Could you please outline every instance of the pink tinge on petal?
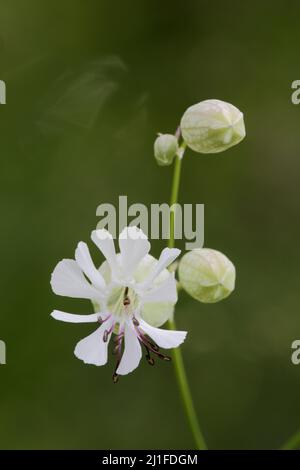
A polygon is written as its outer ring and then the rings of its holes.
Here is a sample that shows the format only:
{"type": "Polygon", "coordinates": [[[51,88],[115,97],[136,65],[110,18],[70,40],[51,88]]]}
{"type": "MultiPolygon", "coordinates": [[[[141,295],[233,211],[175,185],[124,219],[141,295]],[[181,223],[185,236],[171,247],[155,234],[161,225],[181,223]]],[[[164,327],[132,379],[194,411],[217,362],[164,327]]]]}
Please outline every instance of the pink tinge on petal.
{"type": "Polygon", "coordinates": [[[104,341],[105,330],[106,331],[111,328],[112,322],[111,317],[107,322],[105,321],[98,329],[88,336],[77,343],[74,352],[75,356],[84,361],[85,363],[94,365],[99,366],[103,365],[107,363],[108,353],[108,346],[111,335],[111,332],[107,336],[106,341],[104,341]]]}

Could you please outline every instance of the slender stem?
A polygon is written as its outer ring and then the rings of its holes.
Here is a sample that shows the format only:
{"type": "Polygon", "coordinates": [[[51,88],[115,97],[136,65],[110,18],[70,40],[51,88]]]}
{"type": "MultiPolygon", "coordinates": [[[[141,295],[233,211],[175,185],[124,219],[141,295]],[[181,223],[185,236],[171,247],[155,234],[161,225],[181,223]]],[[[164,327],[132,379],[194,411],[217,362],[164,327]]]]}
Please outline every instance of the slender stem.
{"type": "MultiPolygon", "coordinates": [[[[194,405],[185,370],[181,349],[176,347],[173,351],[173,362],[176,376],[185,412],[197,449],[206,451],[207,447],[199,425],[194,405]]],[[[178,199],[179,185],[180,181],[182,157],[185,149],[183,146],[181,155],[176,157],[174,169],[170,206],[177,203],[178,199]]],[[[170,234],[168,247],[172,249],[175,245],[175,211],[171,211],[170,218],[170,234]]],[[[169,320],[168,325],[169,329],[176,330],[176,325],[174,320],[169,320]]]]}
{"type": "Polygon", "coordinates": [[[280,450],[296,450],[300,449],[300,431],[298,430],[295,434],[290,437],[280,448],[280,450]]]}
{"type": "MultiPolygon", "coordinates": [[[[173,205],[177,203],[178,199],[179,188],[181,172],[181,168],[182,158],[176,156],[173,178],[172,186],[170,204],[171,209],[173,205]]],[[[175,246],[175,209],[171,210],[170,217],[170,231],[169,238],[168,247],[171,248],[175,246]]]]}

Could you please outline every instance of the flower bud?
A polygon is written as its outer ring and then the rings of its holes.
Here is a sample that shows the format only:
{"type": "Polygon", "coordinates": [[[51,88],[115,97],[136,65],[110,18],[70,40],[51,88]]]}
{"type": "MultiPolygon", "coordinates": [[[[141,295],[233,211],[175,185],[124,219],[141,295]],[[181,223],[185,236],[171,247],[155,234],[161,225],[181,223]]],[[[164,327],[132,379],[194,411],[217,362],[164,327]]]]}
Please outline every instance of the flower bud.
{"type": "Polygon", "coordinates": [[[234,289],[235,285],[235,268],[233,264],[225,255],[218,251],[206,248],[192,250],[184,255],[180,262],[178,271],[180,283],[187,293],[197,300],[204,303],[215,303],[229,296],[234,289]]]}
{"type": "Polygon", "coordinates": [[[188,146],[193,150],[200,153],[219,153],[239,143],[246,135],[243,117],[243,113],[237,108],[231,104],[218,100],[213,99],[203,101],[188,108],[181,119],[181,131],[183,138],[188,146]]]}
{"type": "Polygon", "coordinates": [[[170,165],[172,162],[178,150],[178,143],[177,139],[174,135],[168,134],[161,134],[156,138],[154,145],[154,154],[158,164],[162,166],[170,165]]]}

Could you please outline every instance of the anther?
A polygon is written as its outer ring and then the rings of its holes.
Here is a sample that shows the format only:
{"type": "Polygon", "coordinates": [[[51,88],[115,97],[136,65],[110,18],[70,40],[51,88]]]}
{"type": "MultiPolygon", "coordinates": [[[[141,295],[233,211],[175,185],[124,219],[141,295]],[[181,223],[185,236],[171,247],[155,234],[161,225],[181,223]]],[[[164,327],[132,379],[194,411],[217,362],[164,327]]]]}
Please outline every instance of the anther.
{"type": "Polygon", "coordinates": [[[147,346],[144,343],[144,345],[146,352],[145,357],[149,365],[153,366],[155,363],[154,359],[150,357],[150,352],[147,346]]]}
{"type": "Polygon", "coordinates": [[[133,316],[132,321],[134,325],[135,326],[139,326],[139,324],[138,320],[134,317],[133,316]]]}
{"type": "Polygon", "coordinates": [[[150,341],[146,338],[145,338],[150,347],[152,348],[154,352],[159,352],[159,347],[154,343],[150,341]]]}
{"type": "Polygon", "coordinates": [[[149,340],[146,336],[141,333],[140,334],[140,338],[144,344],[148,346],[154,353],[159,352],[159,348],[154,342],[149,340]]]}
{"type": "Polygon", "coordinates": [[[103,336],[103,342],[107,342],[108,340],[109,331],[107,330],[105,330],[103,336]]]}
{"type": "Polygon", "coordinates": [[[118,382],[119,376],[118,374],[114,373],[112,379],[113,377],[113,382],[116,383],[118,382]]]}
{"type": "Polygon", "coordinates": [[[126,287],[124,293],[123,301],[123,305],[126,306],[130,305],[130,300],[128,296],[128,293],[129,289],[130,288],[126,287]]]}
{"type": "Polygon", "coordinates": [[[169,356],[164,355],[160,353],[158,354],[157,354],[159,358],[165,361],[171,361],[171,357],[169,356]]]}

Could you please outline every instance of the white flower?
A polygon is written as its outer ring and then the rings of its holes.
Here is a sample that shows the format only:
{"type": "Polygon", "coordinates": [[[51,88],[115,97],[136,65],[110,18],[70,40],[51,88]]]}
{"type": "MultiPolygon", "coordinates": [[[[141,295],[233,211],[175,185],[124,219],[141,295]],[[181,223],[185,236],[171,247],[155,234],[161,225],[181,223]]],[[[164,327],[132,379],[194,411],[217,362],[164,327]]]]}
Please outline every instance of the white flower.
{"type": "Polygon", "coordinates": [[[54,293],[64,296],[88,299],[96,306],[97,312],[89,315],[77,315],[56,310],[51,313],[52,317],[58,320],[74,323],[100,323],[98,329],[78,343],[75,348],[74,354],[86,363],[99,366],[107,363],[108,343],[113,333],[116,335],[114,339],[114,352],[117,358],[117,363],[113,377],[116,382],[119,375],[124,375],[133,371],[139,364],[142,354],[142,345],[146,350],[146,358],[150,364],[155,364],[151,354],[168,361],[170,358],[161,353],[158,347],[173,348],[179,346],[184,340],[187,333],[183,331],[170,331],[156,328],[172,316],[174,306],[177,301],[176,277],[165,268],[179,256],[180,250],[164,248],[158,260],[149,255],[150,244],[144,233],[136,227],[126,227],[119,236],[120,253],[116,254],[113,238],[109,232],[104,229],[93,231],[91,238],[107,259],[97,270],[91,258],[88,247],[85,243],[79,241],[75,254],[75,260],[67,259],[60,261],[52,273],[51,284],[54,293]],[[158,313],[161,305],[162,314],[158,313]]]}

